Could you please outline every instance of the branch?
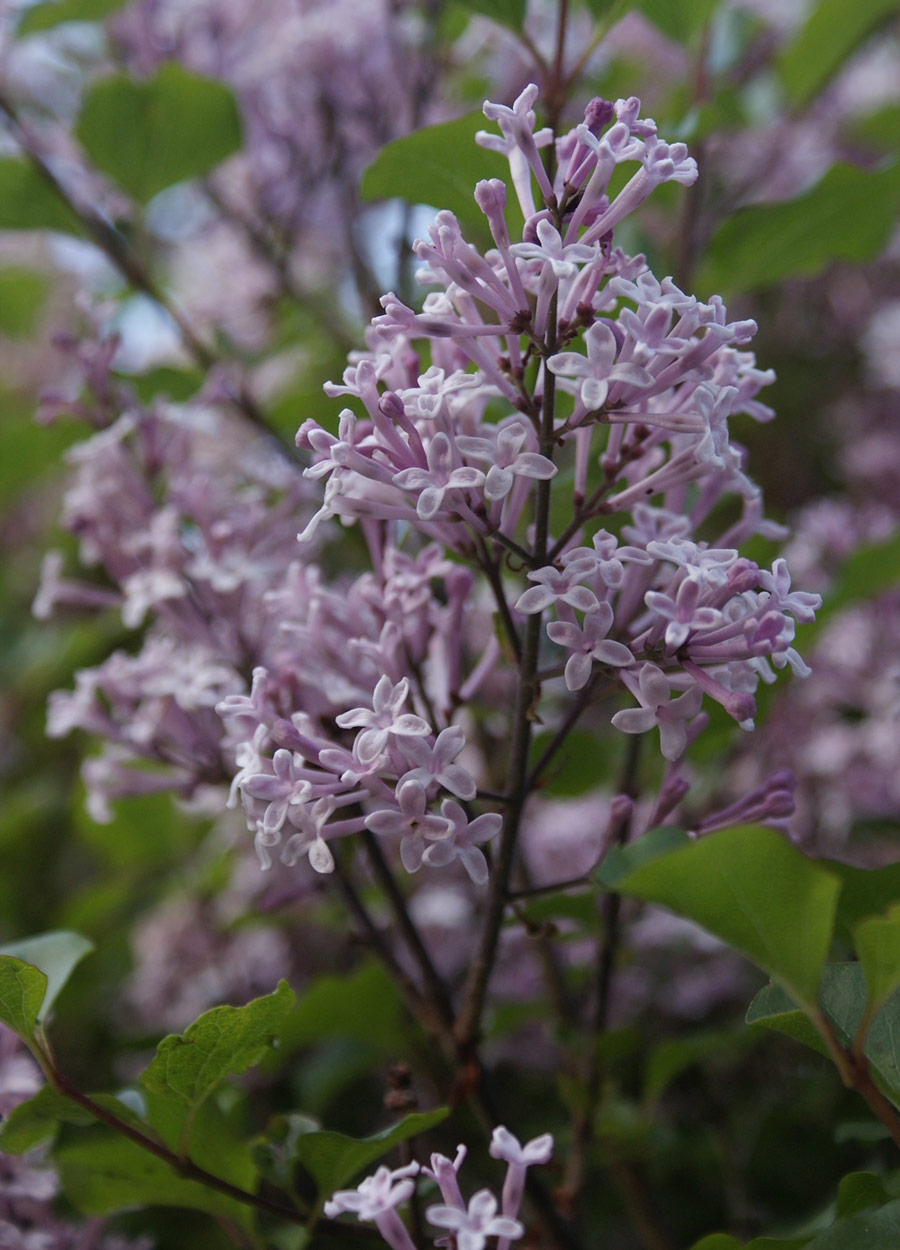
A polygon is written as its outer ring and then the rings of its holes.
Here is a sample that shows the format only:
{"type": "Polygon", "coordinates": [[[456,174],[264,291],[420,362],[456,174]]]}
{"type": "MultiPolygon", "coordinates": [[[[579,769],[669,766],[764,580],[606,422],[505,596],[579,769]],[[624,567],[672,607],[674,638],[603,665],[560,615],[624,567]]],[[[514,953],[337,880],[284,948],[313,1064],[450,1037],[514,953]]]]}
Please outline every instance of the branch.
{"type": "MultiPolygon", "coordinates": [[[[45,1070],[54,1089],[81,1107],[93,1117],[136,1145],[169,1165],[174,1173],[184,1179],[194,1181],[231,1199],[287,1221],[307,1226],[308,1215],[291,1206],[247,1191],[207,1171],[190,1159],[177,1154],[162,1143],[145,1134],[84,1094],[57,1068],[48,1054],[44,1051],[45,1070]]],[[[377,1231],[358,1226],[347,1226],[331,1220],[322,1220],[316,1226],[317,1232],[342,1235],[346,1233],[369,1238],[377,1231]]]]}

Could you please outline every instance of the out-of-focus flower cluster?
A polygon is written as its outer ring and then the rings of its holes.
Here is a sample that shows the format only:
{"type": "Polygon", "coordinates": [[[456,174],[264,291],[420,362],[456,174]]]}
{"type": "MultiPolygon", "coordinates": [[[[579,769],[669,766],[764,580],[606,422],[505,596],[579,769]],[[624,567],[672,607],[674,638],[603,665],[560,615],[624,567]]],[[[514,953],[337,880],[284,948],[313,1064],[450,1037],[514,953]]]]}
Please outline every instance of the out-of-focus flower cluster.
{"type": "Polygon", "coordinates": [[[123,389],[110,404],[118,414],[106,424],[109,410],[96,399],[109,384],[108,368],[114,343],[83,350],[85,371],[95,384],[95,402],[76,406],[77,415],[93,416],[102,428],[69,452],[74,472],[62,506],[64,523],[78,539],[80,559],[94,580],[64,578],[62,555],[53,551],[46,557],[34,613],[43,619],[59,608],[118,609],[123,625],[132,631],[153,618],[139,649],[118,649],[100,666],[78,672],[75,691],[54,694],[47,727],[52,737],[80,728],[102,739],[103,751],[84,764],[91,812],[99,820],[109,819],[108,799],[171,790],[183,797],[202,797],[203,786],[220,784],[232,766],[223,754],[221,724],[213,708],[222,697],[243,687],[251,667],[263,657],[280,667],[289,657],[275,658],[283,641],[276,607],[266,598],[274,580],[282,578],[294,552],[297,515],[302,515],[305,487],[294,469],[259,441],[248,440],[211,408],[147,410],[123,389]]]}

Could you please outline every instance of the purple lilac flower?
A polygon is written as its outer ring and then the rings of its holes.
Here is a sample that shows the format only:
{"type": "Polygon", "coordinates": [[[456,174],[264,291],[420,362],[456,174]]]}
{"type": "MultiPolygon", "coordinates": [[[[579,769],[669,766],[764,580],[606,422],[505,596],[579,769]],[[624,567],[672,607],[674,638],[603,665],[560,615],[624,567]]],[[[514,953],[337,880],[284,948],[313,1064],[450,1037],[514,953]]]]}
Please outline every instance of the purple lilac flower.
{"type": "Polygon", "coordinates": [[[436,1204],[426,1208],[426,1217],[432,1225],[452,1231],[459,1250],[484,1250],[488,1237],[495,1236],[505,1241],[522,1237],[525,1231],[524,1226],[517,1220],[509,1216],[497,1215],[498,1205],[497,1199],[486,1188],[473,1195],[466,1210],[451,1206],[436,1204]]]}

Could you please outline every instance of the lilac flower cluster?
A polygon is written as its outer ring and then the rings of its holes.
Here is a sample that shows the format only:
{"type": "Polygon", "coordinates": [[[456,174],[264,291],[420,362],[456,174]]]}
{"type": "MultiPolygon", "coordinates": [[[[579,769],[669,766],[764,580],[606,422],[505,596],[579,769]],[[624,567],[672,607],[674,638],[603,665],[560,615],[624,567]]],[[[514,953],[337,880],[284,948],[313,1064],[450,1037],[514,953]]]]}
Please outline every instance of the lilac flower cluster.
{"type": "Polygon", "coordinates": [[[356,1190],[336,1192],[325,1206],[325,1214],[332,1219],[343,1213],[354,1213],[360,1221],[374,1222],[385,1242],[394,1250],[415,1250],[415,1245],[398,1211],[415,1194],[415,1177],[422,1175],[437,1184],[444,1202],[426,1207],[425,1216],[435,1228],[448,1230],[459,1250],[484,1250],[488,1238],[496,1237],[498,1250],[508,1250],[511,1241],[520,1239],[526,1232],[518,1217],[524,1193],[526,1172],[530,1166],[546,1164],[552,1155],[553,1137],[546,1133],[523,1145],[503,1126],[493,1130],[490,1148],[491,1157],[507,1162],[507,1169],[500,1202],[489,1189],[479,1190],[466,1205],[458,1181],[458,1174],[467,1154],[466,1146],[459,1145],[454,1161],[440,1154],[432,1154],[429,1167],[421,1167],[416,1161],[393,1171],[385,1165],[363,1180],[356,1190]]]}
{"type": "Polygon", "coordinates": [[[727,426],[735,412],[766,421],[772,414],[755,396],[770,379],[743,348],[755,329],[752,322],[729,323],[721,299],[703,304],[613,245],[613,229],[663,181],[693,182],[697,169],[681,144],[667,145],[633,99],[589,104],[585,122],[556,141],[556,176],[552,183],[539,154],[553,136],[535,129],[533,86],[510,107],[485,105],[502,134],[478,138],[507,156],[525,227],[521,243],[511,243],[503,182],[481,182],[475,192],[497,247],[484,256],[465,239],[453,214],[442,212],[418,249],[423,283],[438,286],[418,313],[390,293],[369,332],[369,347],[327,391],[356,400],[365,415],[344,408],[336,436],[310,419],[296,441],[313,456],[306,476],[325,485],[322,505],[299,537],[308,543],[330,517],[359,525],[379,574],[351,587],[351,599],[368,587],[366,620],[377,606],[381,630],[363,629],[344,643],[343,669],[367,694],[346,699],[329,679],[326,722],[322,674],[332,672],[339,627],[338,607],[319,583],[306,602],[330,606],[296,627],[305,668],[316,657],[290,724],[278,715],[267,672],[257,670],[253,692],[219,704],[236,738],[245,727],[236,781],[262,855],[291,829],[281,854],[292,861],[305,853],[320,872],[332,868],[329,840],[363,829],[399,836],[407,870],[459,857],[477,882],[486,879],[487,865],[477,845],[499,833],[501,818],[489,812],[472,820],[463,805],[476,799],[476,780],[458,762],[467,737],[453,715],[503,656],[491,638],[464,679],[461,630],[476,583],[459,559],[487,574],[502,621],[554,612],[546,636],[568,653],[564,674],[569,691],[589,690],[597,674],[620,684],[640,705],[617,712],[612,723],[627,734],[658,728],[665,759],[678,761],[706,693],[745,727],[752,727],[757,683],[774,679],[771,665],[808,671],[792,645],[796,620],[812,619],[819,596],[793,592],[784,560],[768,571],[739,555],[736,544],[754,532],[772,532],[727,426]],[[572,500],[558,536],[530,529],[536,493],[553,480],[553,496],[572,500]],[[727,492],[742,499],[742,516],[713,542],[700,536],[727,492]],[[511,595],[501,558],[515,558],[534,586],[511,595]],[[610,177],[623,161],[639,165],[617,196],[608,195],[610,177]],[[391,620],[401,571],[409,607],[391,620]],[[431,582],[444,579],[437,603],[431,582]]]}
{"type": "MultiPolygon", "coordinates": [[[[334,841],[361,833],[396,843],[406,871],[458,863],[476,885],[489,879],[487,846],[503,829],[503,815],[484,808],[510,780],[491,763],[510,728],[489,711],[513,700],[529,630],[537,689],[562,677],[554,707],[623,692],[630,703],[611,715],[613,727],[631,735],[658,729],[668,772],[654,815],[671,812],[688,788],[676,767],[702,724],[701,705],[707,694],[747,729],[753,725],[756,686],[786,666],[808,672],[793,646],[795,622],[812,619],[819,596],[794,591],[783,559],[767,571],[738,553],[752,533],[774,534],[728,425],[736,413],[765,421],[773,414],[756,396],[770,379],[745,348],[755,324],[729,321],[721,299],[701,302],[614,245],[614,230],[659,184],[693,182],[697,168],[682,144],[665,144],[635,99],[589,103],[584,122],[555,141],[552,179],[541,158],[554,136],[536,128],[531,86],[513,104],[484,106],[501,133],[478,138],[507,157],[524,229],[513,243],[505,183],[480,182],[474,195],[497,246],[484,254],[466,241],[453,214],[442,212],[418,249],[428,293],[420,313],[388,294],[367,343],[328,394],[349,397],[335,433],[308,419],[296,439],[308,456],[307,487],[285,464],[242,456],[238,470],[203,443],[195,409],[166,414],[130,410],[72,454],[79,472],[66,500],[66,523],[79,535],[84,563],[102,565],[118,590],[67,583],[51,560],[36,608],[45,614],[55,602],[118,606],[128,627],[153,619],[142,649],[79,674],[75,692],[53,696],[51,733],[82,727],[104,739],[103,753],[86,767],[95,815],[107,815],[107,798],[171,787],[184,796],[230,776],[232,806],[241,801],[262,864],[306,860],[320,874],[334,870],[334,841]],[[341,561],[368,559],[366,572],[330,575],[332,518],[358,530],[357,549],[345,538],[341,561]],[[300,533],[300,560],[292,538],[317,483],[322,503],[300,533]],[[609,181],[623,163],[637,169],[614,196],[609,181]],[[721,504],[737,519],[716,532],[721,504]]],[[[766,782],[754,810],[782,817],[784,786],[773,808],[766,782]]]]}

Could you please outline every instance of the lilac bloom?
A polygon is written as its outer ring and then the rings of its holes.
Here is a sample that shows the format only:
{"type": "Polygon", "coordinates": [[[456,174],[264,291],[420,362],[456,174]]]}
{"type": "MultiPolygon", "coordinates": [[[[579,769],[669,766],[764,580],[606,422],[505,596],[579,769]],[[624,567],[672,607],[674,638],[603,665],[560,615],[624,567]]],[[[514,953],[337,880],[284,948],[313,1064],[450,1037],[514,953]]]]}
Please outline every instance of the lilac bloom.
{"type": "Polygon", "coordinates": [[[477,395],[483,384],[483,379],[476,373],[470,373],[458,370],[448,373],[433,364],[418,378],[416,387],[398,391],[407,409],[416,413],[424,419],[434,419],[448,411],[452,413],[463,403],[468,402],[477,395]]]}
{"type": "Polygon", "coordinates": [[[503,819],[498,813],[483,814],[470,822],[463,808],[453,800],[444,800],[441,806],[442,815],[450,826],[450,833],[427,847],[422,854],[422,861],[432,867],[443,866],[458,858],[473,882],[478,885],[485,885],[489,875],[486,857],[476,844],[486,842],[496,837],[502,829],[503,819]]]}
{"type": "Polygon", "coordinates": [[[331,873],[334,869],[334,859],[323,834],[323,829],[335,809],[335,799],[329,796],[318,799],[313,805],[300,808],[293,816],[293,823],[300,828],[301,832],[292,835],[286,843],[281,855],[282,862],[292,867],[304,853],[308,856],[311,867],[318,873],[331,873]]]}
{"type": "Polygon", "coordinates": [[[780,557],[773,562],[771,573],[765,570],[760,571],[759,582],[763,589],[772,594],[781,609],[792,612],[798,621],[805,623],[814,620],[816,610],[822,606],[822,595],[806,592],[791,592],[791,578],[786,561],[780,557]]]}
{"type": "Polygon", "coordinates": [[[324,1206],[324,1213],[331,1219],[345,1212],[354,1213],[360,1221],[374,1222],[385,1241],[394,1250],[414,1250],[414,1245],[396,1208],[409,1200],[415,1188],[414,1176],[419,1172],[419,1164],[414,1162],[393,1171],[382,1164],[373,1175],[365,1178],[356,1190],[337,1191],[324,1206]]]}
{"type": "Polygon", "coordinates": [[[699,544],[679,535],[663,541],[654,540],[647,543],[647,552],[655,558],[666,561],[686,569],[691,578],[715,587],[723,586],[727,582],[730,569],[738,559],[737,549],[709,548],[704,544],[699,544]]]}
{"type": "Polygon", "coordinates": [[[158,607],[160,603],[185,597],[188,588],[182,577],[172,569],[163,567],[137,571],[122,581],[124,600],[122,607],[122,621],[128,628],[137,628],[143,621],[148,612],[158,607]]]}
{"type": "Polygon", "coordinates": [[[510,1217],[497,1215],[498,1202],[488,1189],[479,1190],[472,1198],[467,1211],[453,1206],[436,1205],[426,1208],[426,1218],[435,1226],[452,1230],[458,1250],[484,1250],[488,1237],[495,1236],[510,1239],[518,1238],[524,1235],[524,1226],[518,1221],[510,1217]]]}
{"type": "Polygon", "coordinates": [[[689,635],[699,630],[717,628],[723,621],[722,613],[715,608],[699,606],[699,600],[704,591],[703,583],[688,576],[681,582],[674,596],[656,591],[648,591],[645,596],[645,601],[652,611],[666,620],[665,641],[670,650],[678,650],[687,640],[689,635]]]}
{"type": "Polygon", "coordinates": [[[369,763],[383,752],[391,735],[402,737],[425,737],[431,733],[431,727],[421,718],[411,713],[400,713],[409,693],[409,682],[406,677],[394,686],[388,676],[384,675],[379,680],[373,693],[373,709],[357,707],[335,717],[337,725],[343,728],[361,727],[363,731],[354,742],[354,753],[362,763],[369,763]]]}
{"type": "Polygon", "coordinates": [[[505,1216],[514,1216],[518,1213],[523,1197],[527,1167],[548,1163],[553,1154],[554,1138],[549,1132],[532,1139],[523,1146],[516,1137],[503,1126],[498,1126],[493,1131],[489,1152],[492,1157],[506,1161],[508,1166],[502,1193],[502,1211],[505,1216]]]}
{"type": "Polygon", "coordinates": [[[514,477],[519,476],[534,479],[548,480],[557,474],[557,467],[547,458],[537,453],[523,450],[529,440],[529,429],[520,421],[516,420],[498,430],[495,443],[487,438],[468,436],[458,436],[455,441],[458,448],[463,454],[491,464],[484,483],[484,495],[488,500],[495,501],[505,498],[513,487],[514,477]]]}
{"type": "Polygon", "coordinates": [[[511,254],[521,260],[532,260],[537,261],[550,268],[556,280],[572,277],[576,274],[578,264],[588,264],[598,259],[599,245],[584,245],[577,243],[564,245],[560,235],[548,219],[544,218],[537,222],[536,231],[539,243],[517,243],[510,248],[511,254]]]}
{"type": "Polygon", "coordinates": [[[676,761],[683,753],[687,744],[685,722],[699,712],[702,703],[703,691],[697,686],[693,686],[686,692],[673,700],[669,681],[660,669],[652,663],[645,663],[640,670],[636,690],[634,681],[626,673],[623,678],[642,707],[621,710],[612,717],[612,724],[626,733],[643,733],[655,727],[659,728],[662,754],[667,760],[676,761]]]}
{"type": "Polygon", "coordinates": [[[509,159],[512,178],[525,212],[525,204],[534,209],[528,168],[537,178],[542,193],[547,199],[553,195],[553,189],[537,149],[553,141],[553,132],[548,128],[534,132],[536,116],[532,106],[538,94],[538,87],[533,83],[527,85],[516,99],[512,108],[488,101],[483,104],[483,115],[499,125],[503,138],[480,130],[476,135],[476,141],[483,146],[504,153],[509,159]]]}
{"type": "Polygon", "coordinates": [[[576,352],[563,352],[550,357],[546,366],[555,374],[582,380],[579,389],[582,404],[590,411],[602,408],[607,399],[610,382],[620,381],[636,387],[650,386],[654,379],[642,366],[629,363],[616,363],[617,342],[611,328],[599,320],[593,324],[584,336],[587,352],[586,356],[576,352]]]}
{"type": "Polygon", "coordinates": [[[613,622],[613,610],[609,603],[604,602],[585,614],[583,628],[569,622],[559,621],[551,622],[546,629],[552,641],[574,652],[566,662],[565,675],[566,686],[571,691],[581,690],[588,682],[593,661],[616,667],[626,666],[634,662],[634,656],[628,646],[605,638],[613,622]]]}
{"type": "Polygon", "coordinates": [[[415,781],[427,788],[432,782],[436,782],[465,801],[474,800],[477,790],[475,781],[465,768],[453,762],[466,745],[465,733],[459,726],[452,726],[441,731],[432,747],[421,738],[407,737],[401,744],[402,753],[414,767],[403,775],[400,782],[415,781]]]}
{"type": "Polygon", "coordinates": [[[416,468],[406,468],[393,476],[393,483],[401,489],[418,492],[416,508],[419,519],[426,521],[434,519],[444,505],[445,496],[448,491],[456,489],[470,489],[481,485],[486,480],[483,471],[467,466],[453,467],[453,451],[449,438],[441,431],[433,437],[427,451],[428,469],[416,468]]]}
{"type": "Polygon", "coordinates": [[[619,546],[617,538],[604,530],[599,530],[592,539],[593,549],[581,547],[571,549],[561,556],[560,563],[566,568],[576,560],[592,561],[594,571],[610,589],[619,589],[624,581],[625,571],[623,561],[649,565],[653,563],[652,559],[643,548],[628,546],[619,546]]]}
{"type": "Polygon", "coordinates": [[[588,588],[578,584],[581,578],[588,576],[595,570],[596,559],[592,552],[584,558],[572,560],[563,571],[550,566],[528,573],[528,579],[540,584],[525,591],[519,598],[514,606],[516,611],[526,614],[541,612],[559,600],[583,612],[589,612],[598,607],[599,603],[595,594],[588,588]]]}
{"type": "Polygon", "coordinates": [[[268,803],[262,819],[262,826],[267,833],[277,832],[283,826],[290,807],[304,803],[311,796],[311,786],[309,781],[295,775],[304,762],[302,757],[282,748],[275,752],[272,762],[273,774],[259,772],[245,776],[241,783],[243,793],[268,803]]]}
{"type": "Polygon", "coordinates": [[[400,855],[404,868],[411,873],[415,872],[421,867],[426,849],[426,839],[430,842],[451,837],[453,833],[453,826],[450,820],[427,812],[428,800],[426,790],[417,780],[406,780],[397,786],[395,794],[397,808],[385,808],[372,812],[366,817],[365,826],[377,835],[394,834],[402,836],[400,855]]]}
{"type": "Polygon", "coordinates": [[[431,1167],[422,1169],[423,1175],[431,1177],[437,1183],[446,1204],[450,1206],[462,1208],[464,1204],[458,1182],[458,1172],[467,1155],[467,1147],[463,1144],[459,1144],[453,1161],[438,1153],[432,1153],[430,1161],[431,1167]]]}

